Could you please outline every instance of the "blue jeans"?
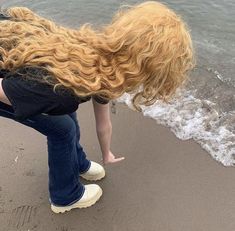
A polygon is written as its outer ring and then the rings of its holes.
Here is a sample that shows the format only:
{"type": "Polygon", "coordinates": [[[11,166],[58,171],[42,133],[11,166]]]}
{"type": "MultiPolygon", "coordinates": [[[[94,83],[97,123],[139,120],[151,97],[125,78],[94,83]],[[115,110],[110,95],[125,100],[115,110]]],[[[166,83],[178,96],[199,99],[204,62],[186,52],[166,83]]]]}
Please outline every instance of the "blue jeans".
{"type": "Polygon", "coordinates": [[[29,127],[33,128],[47,137],[48,156],[49,176],[49,185],[50,201],[55,205],[62,206],[71,204],[79,200],[82,196],[84,192],[84,186],[79,181],[79,175],[89,169],[91,161],[87,160],[85,152],[79,143],[80,137],[80,131],[79,126],[75,112],[70,114],[56,116],[44,115],[42,114],[31,117],[23,121],[18,121],[14,116],[14,111],[12,107],[4,103],[0,102],[0,116],[2,116],[16,121],[29,127]]]}

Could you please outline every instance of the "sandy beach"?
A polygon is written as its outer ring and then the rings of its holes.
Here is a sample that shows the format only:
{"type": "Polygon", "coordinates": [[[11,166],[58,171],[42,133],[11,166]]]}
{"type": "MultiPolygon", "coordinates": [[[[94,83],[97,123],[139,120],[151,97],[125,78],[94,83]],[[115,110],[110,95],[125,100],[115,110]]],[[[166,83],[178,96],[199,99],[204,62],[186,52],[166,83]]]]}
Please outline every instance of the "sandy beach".
{"type": "MultiPolygon", "coordinates": [[[[141,113],[134,112],[123,105],[117,104],[117,114],[112,114],[113,132],[112,149],[114,153],[125,156],[125,161],[114,165],[105,166],[107,177],[98,183],[103,188],[104,194],[100,201],[92,207],[81,210],[74,210],[68,213],[56,215],[50,209],[48,198],[48,172],[46,139],[36,131],[4,118],[0,118],[1,133],[0,131],[1,156],[0,167],[1,171],[0,180],[0,231],[73,231],[77,230],[84,231],[184,231],[233,231],[235,227],[235,202],[234,198],[235,192],[235,174],[234,167],[225,167],[211,158],[199,145],[192,141],[180,141],[167,128],[157,125],[154,120],[142,117],[141,113]]],[[[80,106],[78,113],[81,129],[81,141],[90,159],[100,162],[100,153],[95,131],[93,112],[91,104],[89,103],[80,106]]]]}

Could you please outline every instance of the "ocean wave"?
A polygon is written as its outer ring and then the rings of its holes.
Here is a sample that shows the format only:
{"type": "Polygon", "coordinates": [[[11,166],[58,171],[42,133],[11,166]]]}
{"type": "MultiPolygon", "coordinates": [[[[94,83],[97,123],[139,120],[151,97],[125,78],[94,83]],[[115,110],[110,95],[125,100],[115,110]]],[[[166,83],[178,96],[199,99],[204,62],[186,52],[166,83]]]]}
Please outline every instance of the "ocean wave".
{"type": "MultiPolygon", "coordinates": [[[[186,140],[193,139],[203,147],[206,151],[210,153],[213,158],[225,166],[231,166],[235,165],[235,111],[227,113],[219,113],[216,107],[216,104],[207,100],[198,99],[193,95],[193,91],[187,90],[179,90],[175,98],[168,103],[164,103],[159,101],[149,107],[141,106],[143,115],[154,119],[159,124],[169,127],[179,139],[186,140]]],[[[127,104],[131,108],[133,109],[131,102],[132,96],[129,94],[125,94],[118,99],[118,102],[127,104]]]]}

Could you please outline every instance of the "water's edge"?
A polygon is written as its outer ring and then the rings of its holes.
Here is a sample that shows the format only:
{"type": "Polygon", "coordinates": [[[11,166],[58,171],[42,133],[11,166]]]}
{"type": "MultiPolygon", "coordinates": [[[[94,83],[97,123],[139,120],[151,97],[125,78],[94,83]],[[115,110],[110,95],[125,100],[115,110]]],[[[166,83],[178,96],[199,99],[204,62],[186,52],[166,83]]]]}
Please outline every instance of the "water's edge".
{"type": "MultiPolygon", "coordinates": [[[[233,166],[235,163],[235,134],[229,125],[232,123],[235,117],[235,111],[228,113],[220,113],[214,108],[215,104],[207,100],[203,100],[195,98],[190,90],[181,90],[176,98],[167,104],[159,101],[154,104],[154,105],[147,107],[142,106],[142,111],[143,115],[152,118],[159,124],[169,127],[179,139],[185,140],[192,139],[198,143],[216,160],[226,166],[233,166]]],[[[133,109],[131,102],[132,95],[125,94],[117,100],[120,103],[124,103],[133,109]]]]}

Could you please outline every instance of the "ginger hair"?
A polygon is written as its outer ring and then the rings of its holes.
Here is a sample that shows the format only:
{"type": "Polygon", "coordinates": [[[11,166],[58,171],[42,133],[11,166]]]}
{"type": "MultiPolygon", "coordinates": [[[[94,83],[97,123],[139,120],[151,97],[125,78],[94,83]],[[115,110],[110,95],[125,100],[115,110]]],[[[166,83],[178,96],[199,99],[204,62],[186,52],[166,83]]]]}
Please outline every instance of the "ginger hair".
{"type": "Polygon", "coordinates": [[[187,73],[194,67],[193,47],[188,27],[179,16],[163,4],[149,1],[138,5],[121,8],[109,24],[95,30],[87,23],[76,29],[66,28],[40,16],[25,7],[15,7],[7,9],[2,13],[9,19],[0,21],[0,68],[16,72],[21,68],[35,68],[43,70],[53,79],[54,87],[62,86],[70,89],[78,96],[100,95],[108,99],[116,99],[126,92],[135,94],[132,101],[136,110],[141,110],[140,105],[151,105],[158,99],[167,101],[175,92],[177,88],[183,84],[187,78],[187,73]]]}

